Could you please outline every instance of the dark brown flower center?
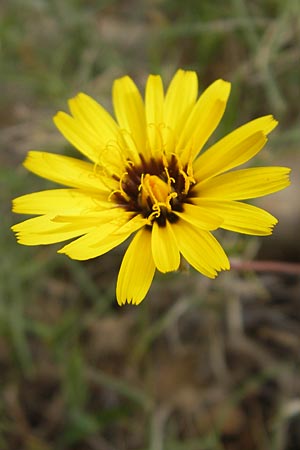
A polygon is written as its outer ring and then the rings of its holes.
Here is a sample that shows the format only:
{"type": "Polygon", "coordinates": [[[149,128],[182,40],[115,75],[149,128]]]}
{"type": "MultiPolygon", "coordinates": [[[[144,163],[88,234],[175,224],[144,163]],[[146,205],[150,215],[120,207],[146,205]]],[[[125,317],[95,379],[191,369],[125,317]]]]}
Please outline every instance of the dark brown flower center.
{"type": "Polygon", "coordinates": [[[142,154],[140,156],[141,162],[138,166],[129,161],[121,178],[115,177],[119,183],[119,189],[115,190],[111,195],[112,200],[122,207],[129,211],[140,214],[149,219],[149,226],[155,220],[159,225],[164,226],[167,220],[172,223],[177,221],[178,217],[174,212],[183,212],[183,205],[188,199],[190,188],[195,182],[188,167],[181,167],[180,162],[177,156],[173,154],[168,161],[165,157],[158,159],[151,158],[150,161],[145,161],[142,154]]]}

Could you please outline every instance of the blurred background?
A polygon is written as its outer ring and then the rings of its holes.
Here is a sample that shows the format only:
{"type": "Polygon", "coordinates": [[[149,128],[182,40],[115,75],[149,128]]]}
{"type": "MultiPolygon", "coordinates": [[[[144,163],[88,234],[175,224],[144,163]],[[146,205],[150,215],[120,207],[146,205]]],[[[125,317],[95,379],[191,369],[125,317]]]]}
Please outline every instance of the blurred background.
{"type": "Polygon", "coordinates": [[[53,126],[52,117],[59,109],[67,110],[67,99],[81,90],[92,95],[111,111],[111,86],[114,79],[125,74],[131,75],[142,90],[148,73],[160,73],[167,84],[178,67],[197,70],[201,89],[220,76],[234,84],[225,116],[214,140],[243,123],[260,115],[272,113],[281,122],[263,152],[255,160],[254,164],[291,166],[293,171],[291,188],[255,203],[265,207],[280,219],[272,237],[256,238],[225,232],[218,235],[231,258],[277,260],[298,263],[300,252],[299,174],[300,162],[300,6],[298,0],[213,0],[25,0],[9,0],[0,4],[1,95],[0,100],[1,251],[0,266],[0,450],[300,450],[300,277],[291,273],[258,273],[233,270],[211,281],[191,270],[165,276],[158,275],[145,301],[138,307],[117,307],[115,297],[115,280],[125,246],[89,262],[77,262],[55,253],[59,246],[24,247],[17,245],[9,227],[25,217],[11,214],[11,199],[19,195],[56,186],[27,172],[21,164],[29,149],[76,154],[53,126]]]}

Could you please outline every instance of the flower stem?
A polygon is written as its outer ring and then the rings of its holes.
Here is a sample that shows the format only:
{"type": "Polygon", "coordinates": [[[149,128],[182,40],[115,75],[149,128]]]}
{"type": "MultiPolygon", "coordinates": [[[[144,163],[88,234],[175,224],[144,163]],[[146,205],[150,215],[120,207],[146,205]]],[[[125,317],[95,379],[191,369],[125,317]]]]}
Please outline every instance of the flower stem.
{"type": "Polygon", "coordinates": [[[293,263],[278,261],[245,261],[237,259],[231,259],[231,268],[238,271],[246,271],[265,272],[269,272],[282,273],[294,275],[300,275],[300,263],[293,263]]]}

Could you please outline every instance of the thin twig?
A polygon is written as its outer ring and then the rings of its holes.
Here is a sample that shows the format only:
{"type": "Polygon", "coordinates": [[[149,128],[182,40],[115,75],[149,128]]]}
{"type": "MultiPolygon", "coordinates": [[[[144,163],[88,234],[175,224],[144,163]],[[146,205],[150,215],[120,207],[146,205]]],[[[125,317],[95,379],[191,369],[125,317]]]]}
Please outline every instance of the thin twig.
{"type": "Polygon", "coordinates": [[[289,274],[294,275],[300,275],[300,263],[293,263],[278,261],[246,261],[235,259],[231,259],[231,268],[238,271],[243,271],[266,272],[272,272],[289,274]]]}

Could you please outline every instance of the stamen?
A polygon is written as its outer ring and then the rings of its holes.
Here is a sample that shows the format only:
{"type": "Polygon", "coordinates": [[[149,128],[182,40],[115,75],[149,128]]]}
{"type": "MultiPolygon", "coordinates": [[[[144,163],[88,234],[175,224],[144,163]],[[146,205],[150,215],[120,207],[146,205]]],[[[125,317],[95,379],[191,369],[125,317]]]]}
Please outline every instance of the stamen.
{"type": "Polygon", "coordinates": [[[123,182],[124,178],[128,175],[128,172],[124,172],[121,177],[119,181],[119,189],[117,189],[111,192],[108,198],[108,201],[111,201],[112,196],[118,193],[128,202],[130,201],[130,196],[124,191],[123,186],[123,182]]]}
{"type": "Polygon", "coordinates": [[[105,171],[104,167],[99,164],[99,162],[95,162],[93,166],[93,175],[90,176],[94,176],[96,178],[101,178],[101,181],[105,187],[109,190],[111,190],[115,185],[115,181],[119,181],[119,177],[118,175],[114,173],[109,173],[106,169],[105,171]]]}
{"type": "Polygon", "coordinates": [[[189,191],[192,181],[195,181],[192,179],[186,174],[184,170],[180,170],[179,173],[183,176],[184,180],[184,191],[182,193],[186,195],[189,191]]]}
{"type": "Polygon", "coordinates": [[[152,134],[153,140],[145,144],[148,145],[152,143],[152,150],[151,148],[146,156],[145,152],[136,154],[133,148],[134,140],[129,132],[124,131],[127,142],[131,147],[132,152],[126,152],[126,160],[124,164],[125,169],[119,177],[116,174],[114,178],[119,183],[118,189],[114,189],[109,196],[110,201],[115,194],[114,201],[136,214],[142,214],[147,220],[149,227],[156,221],[161,226],[165,226],[166,221],[173,221],[178,218],[172,211],[182,211],[182,205],[189,193],[191,185],[195,183],[192,168],[192,161],[183,165],[181,157],[176,153],[162,148],[154,150],[153,146],[156,146],[158,141],[158,135],[161,140],[160,144],[163,145],[163,132],[167,130],[166,126],[162,124],[158,126],[154,124],[148,124],[149,127],[156,127],[152,131],[157,133],[157,137],[152,134]],[[131,142],[127,140],[130,136],[131,142]]]}
{"type": "Polygon", "coordinates": [[[195,184],[195,180],[192,174],[192,170],[191,161],[189,162],[186,170],[184,170],[181,160],[176,153],[172,153],[171,156],[175,159],[179,174],[183,176],[184,182],[184,191],[180,193],[187,195],[192,184],[195,184]]]}
{"type": "Polygon", "coordinates": [[[186,172],[192,181],[192,184],[195,184],[196,182],[196,181],[193,176],[193,170],[192,159],[190,159],[187,165],[187,167],[186,172]]]}
{"type": "Polygon", "coordinates": [[[153,216],[153,217],[157,218],[159,217],[161,213],[161,209],[159,204],[157,203],[158,204],[154,204],[152,208],[153,210],[153,211],[150,215],[149,217],[153,216]]]}
{"type": "Polygon", "coordinates": [[[170,202],[171,202],[172,199],[177,197],[179,195],[175,192],[173,192],[169,194],[164,205],[161,206],[167,207],[166,208],[168,212],[171,212],[172,211],[172,207],[170,202]]]}
{"type": "Polygon", "coordinates": [[[168,160],[166,156],[165,152],[162,152],[161,156],[163,165],[164,169],[165,168],[169,166],[168,160]]]}
{"type": "Polygon", "coordinates": [[[169,175],[169,171],[168,171],[167,167],[164,167],[164,170],[167,176],[167,182],[170,188],[171,188],[171,184],[174,183],[175,183],[175,179],[169,175]]]}
{"type": "Polygon", "coordinates": [[[148,221],[148,225],[152,226],[154,220],[158,218],[160,215],[160,208],[159,211],[154,211],[149,215],[147,219],[148,221]]]}
{"type": "Polygon", "coordinates": [[[168,184],[163,181],[162,179],[155,175],[142,174],[141,179],[141,183],[139,187],[139,191],[141,191],[142,203],[144,203],[149,196],[153,204],[165,203],[165,201],[169,193],[169,188],[168,184]]]}
{"type": "Polygon", "coordinates": [[[126,163],[129,167],[134,167],[135,166],[134,162],[129,159],[128,160],[127,158],[126,163]]]}
{"type": "Polygon", "coordinates": [[[138,160],[136,158],[137,154],[139,153],[139,149],[137,144],[133,136],[129,131],[125,129],[121,129],[121,134],[126,144],[126,152],[127,156],[129,154],[131,155],[131,159],[137,163],[138,163],[138,160]],[[135,150],[134,151],[132,147],[134,147],[135,150]],[[130,144],[131,142],[131,146],[130,144]]]}
{"type": "Polygon", "coordinates": [[[108,141],[100,156],[100,158],[101,156],[103,161],[102,165],[106,165],[108,159],[113,166],[112,162],[113,160],[113,163],[117,163],[117,167],[120,167],[122,163],[123,165],[126,161],[125,156],[125,144],[121,145],[120,146],[120,142],[113,140],[109,140],[111,141],[108,141]]]}

